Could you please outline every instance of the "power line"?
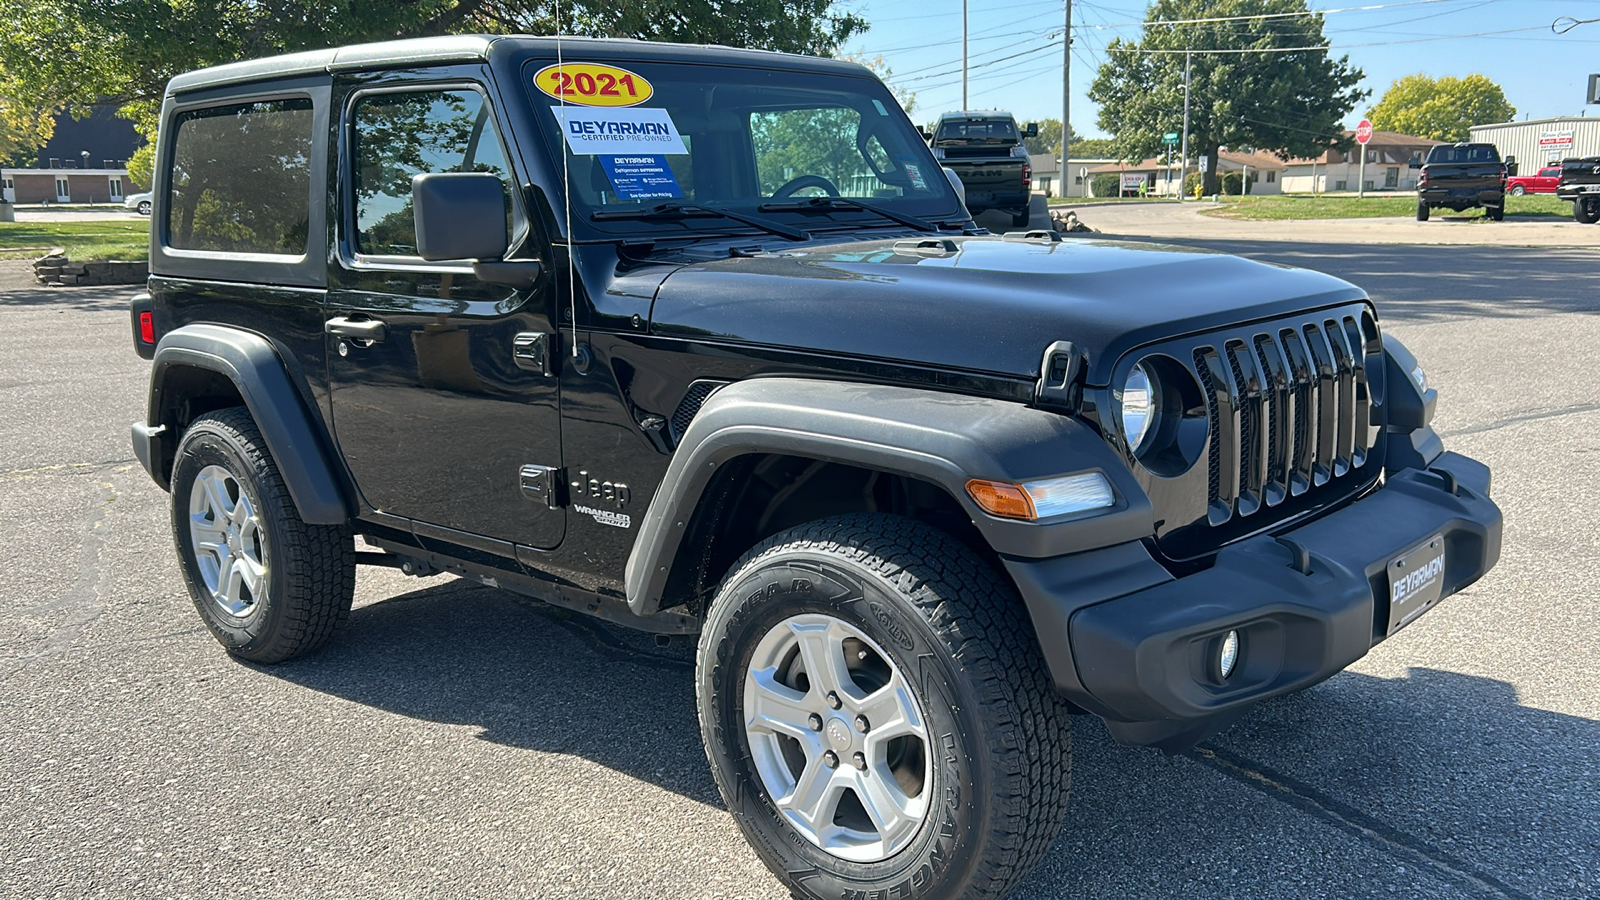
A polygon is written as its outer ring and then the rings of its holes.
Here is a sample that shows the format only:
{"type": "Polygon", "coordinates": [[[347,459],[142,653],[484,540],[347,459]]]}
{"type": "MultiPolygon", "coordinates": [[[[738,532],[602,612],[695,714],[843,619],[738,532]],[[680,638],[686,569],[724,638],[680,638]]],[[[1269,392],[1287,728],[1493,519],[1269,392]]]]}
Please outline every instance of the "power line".
{"type": "Polygon", "coordinates": [[[1092,27],[1100,29],[1140,26],[1198,24],[1292,18],[1300,18],[1350,12],[1361,12],[1441,3],[1460,2],[1462,0],[1407,0],[1405,2],[1378,4],[1322,10],[1314,10],[1230,16],[1114,23],[1092,27]]]}
{"type": "Polygon", "coordinates": [[[1180,54],[1191,52],[1197,54],[1220,55],[1258,53],[1276,53],[1345,50],[1368,47],[1400,45],[1445,40],[1469,39],[1544,30],[1545,26],[1528,27],[1455,35],[1437,35],[1403,40],[1334,45],[1327,43],[1321,45],[1289,47],[1191,49],[1183,48],[1170,49],[1158,48],[1144,48],[1126,44],[1115,48],[1107,48],[1107,53],[1180,54]]]}

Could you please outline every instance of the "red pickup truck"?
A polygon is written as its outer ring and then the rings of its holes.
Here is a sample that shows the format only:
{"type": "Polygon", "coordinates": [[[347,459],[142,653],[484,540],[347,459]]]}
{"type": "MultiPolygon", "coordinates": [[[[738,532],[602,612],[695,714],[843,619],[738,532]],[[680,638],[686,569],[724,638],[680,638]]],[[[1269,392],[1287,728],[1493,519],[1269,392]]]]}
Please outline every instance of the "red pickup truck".
{"type": "Polygon", "coordinates": [[[1557,164],[1539,169],[1536,174],[1525,176],[1520,175],[1509,177],[1506,182],[1506,192],[1514,197],[1528,194],[1555,193],[1562,171],[1561,165],[1557,164]]]}

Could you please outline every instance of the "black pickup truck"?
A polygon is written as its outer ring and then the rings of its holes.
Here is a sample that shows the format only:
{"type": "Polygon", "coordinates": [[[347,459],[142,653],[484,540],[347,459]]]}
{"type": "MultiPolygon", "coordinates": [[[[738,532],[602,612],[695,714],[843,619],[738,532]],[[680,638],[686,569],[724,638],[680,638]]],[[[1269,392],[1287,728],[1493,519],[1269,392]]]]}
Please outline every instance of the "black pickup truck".
{"type": "Polygon", "coordinates": [[[1021,139],[1037,136],[1037,125],[1033,123],[1020,130],[1010,112],[948,112],[940,117],[931,138],[932,151],[944,167],[954,171],[964,187],[966,205],[974,216],[993,208],[1011,212],[1013,226],[1022,227],[1029,224],[1032,174],[1028,153],[1021,139]]]}
{"type": "Polygon", "coordinates": [[[1422,169],[1418,184],[1417,221],[1428,221],[1430,208],[1445,207],[1458,212],[1474,207],[1484,207],[1492,221],[1501,221],[1504,217],[1505,186],[1510,166],[1514,166],[1514,157],[1502,162],[1495,145],[1483,143],[1458,143],[1451,145],[1437,145],[1430,150],[1425,163],[1413,157],[1410,167],[1422,169]]]}
{"type": "Polygon", "coordinates": [[[1557,198],[1573,203],[1573,214],[1576,221],[1585,224],[1593,224],[1600,220],[1600,156],[1563,159],[1560,179],[1556,191],[1557,198]]]}

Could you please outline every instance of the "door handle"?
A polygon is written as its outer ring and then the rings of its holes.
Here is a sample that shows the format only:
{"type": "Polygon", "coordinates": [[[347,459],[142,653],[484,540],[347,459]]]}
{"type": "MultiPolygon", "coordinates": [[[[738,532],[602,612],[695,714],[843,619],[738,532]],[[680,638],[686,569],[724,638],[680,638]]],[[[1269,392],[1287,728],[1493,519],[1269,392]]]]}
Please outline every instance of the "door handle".
{"type": "Polygon", "coordinates": [[[383,321],[375,319],[352,319],[345,317],[336,317],[325,322],[325,330],[328,334],[369,343],[382,342],[387,336],[387,326],[383,321]]]}

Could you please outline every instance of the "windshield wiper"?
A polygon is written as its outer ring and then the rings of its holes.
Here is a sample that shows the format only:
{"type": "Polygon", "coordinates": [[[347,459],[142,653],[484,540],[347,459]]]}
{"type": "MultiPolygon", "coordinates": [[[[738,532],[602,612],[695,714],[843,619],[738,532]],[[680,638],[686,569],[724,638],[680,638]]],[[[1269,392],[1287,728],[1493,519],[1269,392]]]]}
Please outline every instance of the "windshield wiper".
{"type": "Polygon", "coordinates": [[[787,211],[825,211],[837,208],[857,209],[873,213],[901,224],[926,232],[938,232],[939,227],[923,219],[901,213],[876,205],[849,198],[837,197],[815,197],[801,200],[763,203],[757,210],[764,212],[787,211]]]}
{"type": "Polygon", "coordinates": [[[683,218],[700,214],[720,216],[752,226],[793,241],[804,241],[812,239],[809,233],[763,217],[751,216],[730,210],[697,203],[672,201],[642,208],[601,210],[590,213],[590,219],[597,220],[646,219],[655,218],[683,218]]]}

